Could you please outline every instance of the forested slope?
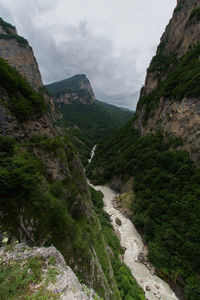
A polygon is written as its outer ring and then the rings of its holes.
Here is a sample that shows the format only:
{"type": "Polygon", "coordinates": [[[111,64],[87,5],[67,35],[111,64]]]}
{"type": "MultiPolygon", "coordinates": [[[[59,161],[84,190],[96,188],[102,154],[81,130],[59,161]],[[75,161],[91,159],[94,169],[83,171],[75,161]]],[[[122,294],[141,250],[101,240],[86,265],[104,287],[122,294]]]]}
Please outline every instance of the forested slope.
{"type": "Polygon", "coordinates": [[[135,116],[132,121],[120,130],[98,145],[96,152],[91,164],[88,168],[88,175],[94,183],[110,183],[119,190],[123,190],[123,185],[132,177],[133,184],[131,189],[134,194],[134,198],[131,209],[133,222],[141,231],[149,249],[149,258],[157,268],[157,272],[165,279],[170,281],[175,288],[180,283],[187,298],[193,300],[199,299],[200,295],[200,249],[199,245],[200,233],[200,204],[199,200],[200,186],[199,151],[200,140],[199,133],[200,116],[199,111],[200,100],[198,64],[199,66],[200,24],[199,11],[200,7],[199,0],[183,0],[178,2],[172,18],[163,35],[155,56],[152,60],[147,72],[145,85],[142,89],[135,116]],[[114,180],[118,183],[113,185],[114,180]]]}
{"type": "MultiPolygon", "coordinates": [[[[15,63],[12,55],[12,64],[0,57],[0,247],[3,242],[3,249],[1,253],[9,251],[11,257],[13,246],[19,242],[31,246],[49,246],[53,244],[63,255],[67,264],[74,270],[80,281],[95,289],[97,293],[105,299],[127,299],[134,296],[138,300],[144,299],[143,292],[139,289],[128,268],[120,261],[119,256],[123,251],[120,246],[119,241],[114,232],[108,216],[103,212],[101,195],[89,188],[87,182],[84,170],[77,153],[72,143],[71,137],[66,133],[58,131],[54,124],[59,120],[51,97],[42,92],[38,93],[36,87],[39,70],[37,70],[34,83],[31,76],[24,77],[24,71],[27,67],[22,54],[21,66],[23,66],[21,73],[14,68],[15,63]],[[93,208],[98,200],[97,208],[93,208]]],[[[42,260],[36,258],[25,266],[15,262],[1,265],[0,288],[0,299],[11,299],[23,291],[23,287],[29,287],[33,282],[29,279],[37,277],[37,284],[40,276],[42,260]]],[[[25,49],[14,42],[10,38],[0,38],[7,41],[5,51],[13,52],[25,49]]],[[[41,299],[39,294],[30,295],[30,289],[26,288],[22,297],[41,299]]],[[[27,45],[28,66],[30,61],[34,61],[32,49],[27,45]]],[[[3,28],[13,26],[3,21],[0,25],[0,30],[4,30],[5,34],[11,34],[3,28]]],[[[48,295],[43,294],[42,299],[47,299],[48,295]]],[[[16,66],[19,62],[19,57],[17,56],[16,66]]]]}

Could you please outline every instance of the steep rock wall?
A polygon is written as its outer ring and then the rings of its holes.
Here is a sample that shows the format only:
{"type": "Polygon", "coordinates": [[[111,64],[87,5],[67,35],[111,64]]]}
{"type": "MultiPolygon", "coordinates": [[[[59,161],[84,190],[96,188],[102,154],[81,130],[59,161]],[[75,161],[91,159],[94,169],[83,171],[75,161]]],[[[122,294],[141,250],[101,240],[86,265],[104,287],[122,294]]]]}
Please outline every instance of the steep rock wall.
{"type": "Polygon", "coordinates": [[[194,70],[194,65],[198,66],[198,60],[199,52],[198,45],[200,41],[200,4],[198,0],[179,0],[172,17],[161,39],[160,45],[158,47],[156,55],[152,60],[146,75],[145,85],[141,90],[140,99],[138,103],[135,119],[133,126],[136,129],[143,135],[161,130],[166,136],[170,135],[183,138],[183,148],[187,149],[194,160],[199,162],[200,157],[198,151],[200,144],[199,132],[200,126],[200,94],[197,89],[199,84],[199,78],[198,71],[194,70]],[[196,62],[194,60],[196,54],[196,62]]]}
{"type": "Polygon", "coordinates": [[[8,241],[18,240],[32,246],[45,246],[53,244],[61,251],[68,263],[82,280],[99,292],[106,299],[115,298],[119,293],[116,280],[113,276],[113,272],[99,220],[94,210],[83,167],[78,156],[73,147],[70,138],[59,133],[54,125],[57,120],[57,114],[54,104],[53,99],[46,95],[42,96],[31,89],[25,77],[35,90],[42,85],[39,70],[31,49],[25,40],[18,37],[14,27],[0,19],[1,34],[0,39],[0,50],[8,62],[8,64],[1,58],[0,63],[0,185],[0,236],[6,232],[8,241]],[[94,244],[98,238],[102,252],[97,255],[94,244]],[[102,254],[107,263],[106,270],[101,261],[102,254]],[[18,72],[12,67],[17,68],[18,72]],[[19,71],[24,77],[20,76],[19,71]],[[37,110],[38,105],[41,109],[37,110]]]}
{"type": "Polygon", "coordinates": [[[26,40],[18,35],[15,27],[6,22],[1,19],[0,26],[0,57],[1,57],[8,61],[10,65],[16,68],[29,82],[34,89],[38,91],[38,88],[43,86],[41,75],[39,70],[38,65],[33,53],[32,49],[26,40]]]}

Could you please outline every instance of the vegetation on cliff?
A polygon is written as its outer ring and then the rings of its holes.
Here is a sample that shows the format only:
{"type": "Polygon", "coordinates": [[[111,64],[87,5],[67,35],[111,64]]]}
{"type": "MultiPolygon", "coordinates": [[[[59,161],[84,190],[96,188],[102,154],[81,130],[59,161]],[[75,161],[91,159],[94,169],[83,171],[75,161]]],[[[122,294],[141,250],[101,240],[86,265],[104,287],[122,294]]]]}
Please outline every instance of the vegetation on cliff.
{"type": "MultiPolygon", "coordinates": [[[[8,231],[11,235],[16,236],[20,241],[19,223],[20,215],[29,222],[31,218],[36,221],[37,225],[29,236],[28,232],[24,234],[29,244],[39,244],[46,239],[48,244],[53,243],[57,245],[63,242],[59,239],[63,236],[63,230],[73,235],[76,230],[77,238],[80,231],[74,223],[75,223],[69,213],[71,207],[76,194],[80,192],[77,186],[75,187],[72,179],[67,179],[61,182],[47,182],[45,171],[45,166],[42,160],[38,160],[33,154],[32,149],[41,147],[47,151],[54,151],[52,156],[61,158],[66,163],[70,156],[73,160],[73,152],[69,153],[69,144],[66,139],[59,138],[53,140],[45,137],[36,143],[31,141],[22,144],[17,142],[10,136],[0,138],[1,161],[0,176],[1,210],[3,214],[1,216],[1,226],[4,231],[8,231]],[[68,196],[62,197],[65,188],[65,184],[68,191],[68,196]],[[49,238],[47,239],[48,234],[49,238]]],[[[77,242],[75,237],[74,242],[77,242]]]]}
{"type": "MultiPolygon", "coordinates": [[[[144,299],[143,292],[139,289],[130,272],[120,261],[118,255],[122,251],[117,238],[114,233],[108,217],[104,215],[102,204],[97,213],[93,210],[92,200],[95,204],[96,191],[89,192],[81,163],[71,142],[71,137],[66,134],[51,137],[39,131],[25,138],[21,136],[16,139],[11,136],[0,136],[0,205],[1,209],[0,218],[0,233],[5,232],[8,238],[8,243],[13,240],[23,241],[32,246],[49,245],[53,244],[63,255],[69,265],[73,268],[81,281],[90,284],[92,275],[93,288],[102,296],[109,297],[115,299],[128,299],[130,290],[130,295],[134,295],[139,300],[144,299]],[[108,243],[115,253],[115,261],[107,249],[108,243]],[[109,230],[104,228],[108,226],[109,230]]],[[[5,114],[12,114],[16,119],[17,126],[25,126],[33,116],[37,116],[37,121],[41,122],[39,118],[46,110],[44,99],[38,94],[33,91],[25,79],[2,59],[0,59],[0,82],[2,97],[0,104],[5,114]]],[[[30,279],[26,267],[21,271],[19,264],[4,269],[0,277],[0,297],[6,297],[8,292],[11,297],[17,288],[21,292],[21,285],[28,284],[30,279]],[[18,281],[8,289],[1,290],[6,282],[13,281],[14,276],[18,276],[18,281]],[[9,276],[11,269],[13,270],[9,276]]],[[[40,265],[40,261],[36,261],[36,265],[40,265]]],[[[36,280],[40,281],[40,273],[36,280]]]]}
{"type": "Polygon", "coordinates": [[[28,41],[22,37],[17,34],[14,26],[6,22],[1,18],[0,19],[0,25],[3,29],[6,32],[0,34],[0,39],[5,39],[9,40],[13,39],[17,40],[18,44],[22,47],[26,47],[24,46],[28,45],[28,41]]]}
{"type": "Polygon", "coordinates": [[[14,39],[17,40],[17,41],[19,45],[19,46],[24,47],[27,45],[28,45],[28,41],[22,37],[16,34],[10,33],[6,34],[0,34],[0,39],[10,40],[14,39]]]}
{"type": "MultiPolygon", "coordinates": [[[[92,256],[92,248],[96,239],[100,242],[96,235],[99,234],[98,221],[91,209],[89,196],[84,195],[83,190],[79,184],[85,178],[78,178],[79,174],[79,170],[74,170],[73,162],[75,158],[74,153],[67,139],[61,138],[52,139],[45,137],[34,137],[27,143],[20,144],[10,137],[1,137],[1,161],[0,174],[1,214],[0,223],[1,231],[6,232],[9,236],[9,241],[13,237],[17,238],[19,241],[24,240],[31,245],[39,245],[44,244],[48,246],[52,244],[56,246],[68,261],[71,260],[71,266],[79,265],[78,275],[81,280],[86,281],[86,275],[90,269],[90,263],[92,256]],[[49,159],[54,159],[58,157],[63,161],[63,165],[67,165],[71,174],[62,181],[57,181],[51,182],[47,177],[45,164],[42,160],[38,160],[33,154],[33,149],[44,149],[47,156],[49,152],[49,159]]],[[[96,290],[100,290],[101,296],[105,293],[94,278],[96,290]]],[[[104,258],[107,255],[104,244],[100,245],[104,253],[104,258]]]]}
{"type": "Polygon", "coordinates": [[[0,58],[0,86],[5,90],[8,95],[8,99],[0,99],[1,104],[11,111],[16,118],[21,122],[25,121],[29,119],[34,116],[40,116],[44,114],[46,110],[46,106],[45,101],[42,95],[35,92],[32,88],[28,82],[17,70],[12,67],[2,58],[0,58]]]}
{"type": "MultiPolygon", "coordinates": [[[[128,299],[143,300],[145,299],[144,293],[132,276],[131,272],[125,264],[120,261],[119,256],[120,252],[122,255],[124,250],[120,247],[120,242],[114,231],[112,224],[111,224],[109,215],[103,209],[104,205],[102,197],[102,193],[100,191],[96,191],[90,187],[90,191],[92,196],[92,201],[94,205],[94,209],[99,218],[102,228],[103,235],[105,239],[106,243],[110,249],[111,254],[110,257],[112,266],[117,283],[118,288],[120,292],[121,299],[128,300],[128,299]]],[[[103,269],[108,266],[104,263],[103,253],[101,253],[101,257],[103,269]]]]}
{"type": "Polygon", "coordinates": [[[16,27],[11,24],[7,22],[5,22],[0,16],[0,25],[3,29],[5,31],[8,33],[10,33],[10,30],[17,30],[14,28],[16,27]]]}
{"type": "Polygon", "coordinates": [[[192,22],[196,21],[200,21],[200,8],[197,8],[193,9],[190,15],[188,22],[188,24],[192,24],[192,22]]]}
{"type": "MultiPolygon", "coordinates": [[[[42,161],[37,160],[33,154],[33,149],[44,149],[48,152],[53,153],[53,157],[59,156],[67,164],[72,175],[74,171],[72,166],[69,161],[73,162],[73,152],[67,138],[61,138],[51,139],[47,137],[34,136],[26,143],[20,144],[10,137],[1,137],[0,142],[1,155],[0,160],[1,164],[0,171],[1,216],[0,221],[1,231],[6,231],[10,238],[15,237],[21,241],[21,236],[20,231],[23,230],[23,224],[29,224],[30,228],[22,234],[27,243],[31,245],[39,245],[44,243],[47,246],[52,244],[57,247],[68,261],[73,258],[71,265],[73,267],[79,265],[78,275],[81,280],[85,282],[85,276],[90,265],[92,254],[92,249],[94,249],[105,275],[106,280],[112,283],[113,299],[129,299],[131,296],[139,300],[144,299],[143,293],[134,280],[131,273],[125,265],[120,262],[119,255],[122,251],[119,241],[114,232],[108,216],[103,210],[103,203],[101,194],[90,188],[91,198],[95,208],[95,214],[91,208],[89,195],[86,197],[78,186],[76,176],[52,183],[48,181],[45,175],[45,167],[42,161]],[[106,244],[112,249],[112,255],[108,255],[106,244]],[[114,276],[111,280],[111,267],[114,272],[114,276]]],[[[105,292],[104,288],[95,281],[94,288],[103,296],[105,292]]],[[[2,275],[4,279],[7,273],[3,272],[2,275]]],[[[20,274],[21,278],[27,274],[20,274]]]]}
{"type": "Polygon", "coordinates": [[[200,79],[200,63],[199,59],[200,51],[200,44],[193,46],[184,56],[177,60],[177,55],[178,54],[174,53],[167,57],[163,54],[165,45],[161,44],[158,49],[157,55],[153,58],[149,68],[149,72],[153,72],[158,71],[157,77],[162,76],[166,79],[160,80],[160,81],[156,89],[147,95],[141,98],[138,104],[139,111],[145,104],[146,108],[145,107],[144,125],[145,125],[149,117],[154,114],[154,110],[156,106],[161,98],[171,99],[173,101],[181,101],[185,97],[190,97],[192,98],[199,97],[200,93],[200,87],[199,83],[200,79]]]}
{"type": "Polygon", "coordinates": [[[198,299],[199,293],[200,245],[199,247],[200,229],[200,221],[199,216],[200,210],[199,195],[200,169],[194,166],[187,152],[183,150],[178,151],[177,146],[181,145],[182,141],[177,138],[164,139],[161,133],[153,134],[142,137],[131,126],[129,122],[124,128],[120,130],[98,146],[94,157],[88,168],[88,175],[94,183],[99,184],[106,183],[114,176],[121,177],[122,181],[126,182],[130,176],[134,176],[134,184],[133,189],[135,198],[132,204],[133,221],[142,232],[149,248],[149,257],[157,269],[159,274],[164,278],[169,278],[173,282],[179,281],[183,286],[186,294],[191,300],[198,299]]]}

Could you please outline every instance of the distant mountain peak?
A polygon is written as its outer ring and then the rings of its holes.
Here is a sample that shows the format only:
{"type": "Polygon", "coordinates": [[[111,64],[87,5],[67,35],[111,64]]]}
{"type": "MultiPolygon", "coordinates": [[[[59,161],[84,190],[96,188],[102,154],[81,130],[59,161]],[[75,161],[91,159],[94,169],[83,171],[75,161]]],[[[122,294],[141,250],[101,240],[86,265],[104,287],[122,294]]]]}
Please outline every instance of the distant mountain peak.
{"type": "Polygon", "coordinates": [[[88,79],[85,74],[77,74],[67,79],[62,80],[51,84],[46,85],[47,90],[54,96],[56,102],[61,103],[69,104],[73,103],[77,103],[90,104],[94,103],[95,99],[95,95],[89,80],[88,79]]]}

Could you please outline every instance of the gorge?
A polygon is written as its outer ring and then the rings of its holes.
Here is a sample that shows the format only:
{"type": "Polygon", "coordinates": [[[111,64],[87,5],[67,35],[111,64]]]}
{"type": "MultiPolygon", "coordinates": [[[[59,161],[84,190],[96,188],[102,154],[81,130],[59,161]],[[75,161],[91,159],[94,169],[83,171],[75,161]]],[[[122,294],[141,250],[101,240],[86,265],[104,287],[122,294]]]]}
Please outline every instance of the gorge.
{"type": "Polygon", "coordinates": [[[14,26],[0,18],[0,256],[0,300],[30,299],[35,300],[59,299],[68,300],[76,299],[135,300],[176,300],[200,300],[200,147],[200,0],[179,0],[154,56],[147,71],[145,84],[142,88],[135,113],[97,100],[89,80],[85,74],[79,74],[44,86],[36,59],[28,41],[19,36],[14,26]]]}
{"type": "Polygon", "coordinates": [[[125,264],[129,267],[134,277],[138,283],[145,292],[146,299],[153,300],[161,299],[166,300],[173,300],[178,299],[170,288],[167,283],[166,283],[154,274],[151,274],[150,270],[141,262],[138,261],[138,257],[142,251],[144,247],[141,236],[137,231],[131,221],[120,212],[113,207],[113,200],[117,197],[116,193],[106,186],[95,186],[89,183],[92,187],[98,191],[102,192],[104,196],[103,198],[104,202],[104,209],[109,215],[114,228],[116,233],[119,237],[121,245],[125,250],[123,256],[123,260],[125,264]],[[118,225],[116,219],[120,219],[121,225],[118,225]]]}

